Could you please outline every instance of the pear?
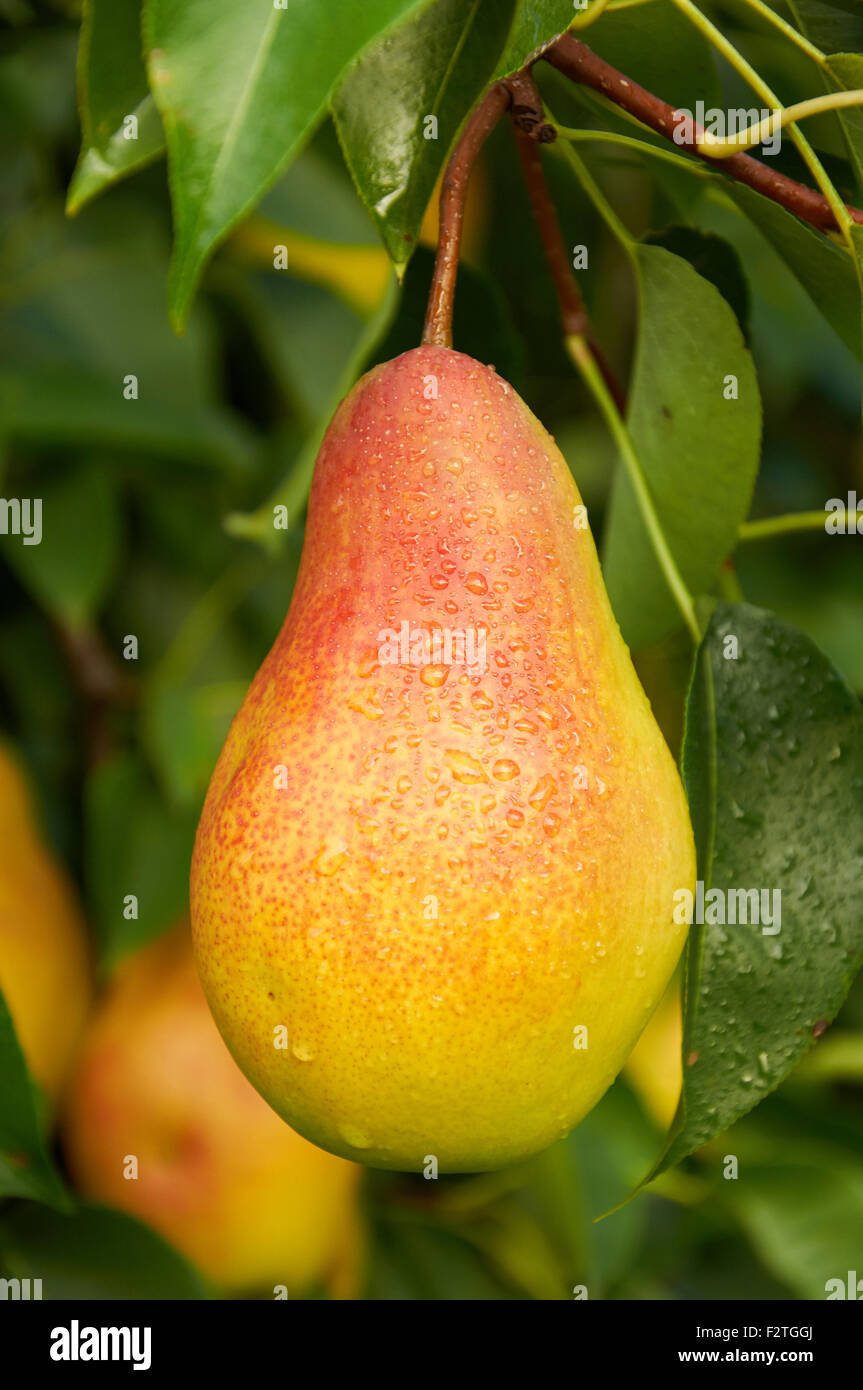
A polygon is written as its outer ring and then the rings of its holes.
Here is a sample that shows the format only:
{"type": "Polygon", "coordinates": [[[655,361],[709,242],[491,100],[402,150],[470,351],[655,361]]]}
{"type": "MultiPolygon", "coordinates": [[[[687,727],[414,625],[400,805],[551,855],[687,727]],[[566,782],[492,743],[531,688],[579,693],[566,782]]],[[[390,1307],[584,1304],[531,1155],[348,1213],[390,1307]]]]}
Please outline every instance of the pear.
{"type": "Polygon", "coordinates": [[[56,1104],[70,1067],[90,1002],[91,980],[87,930],[72,882],[42,836],[28,784],[10,749],[0,742],[0,985],[22,1050],[30,1070],[52,1106],[56,1104]]]}
{"type": "Polygon", "coordinates": [[[70,1091],[63,1133],[67,1163],[79,1189],[90,1198],[117,1207],[153,1226],[224,1290],[237,1291],[285,1285],[290,1296],[319,1281],[331,1281],[342,1295],[355,1285],[360,1226],[356,1191],[362,1169],[319,1150],[283,1124],[238,1070],[216,1031],[196,974],[187,921],[122,963],[91,1019],[70,1091]]]}
{"type": "Polygon", "coordinates": [[[368,372],[342,402],[321,445],[310,499],[303,557],[288,617],[237,714],[214,772],[199,827],[192,864],[193,931],[199,971],[217,1023],[241,1069],[285,1120],[320,1146],[376,1167],[443,1172],[490,1170],[536,1152],[568,1132],[615,1079],[673,972],[687,928],[674,920],[674,893],[695,881],[693,841],[683,789],[611,612],[578,490],[552,439],[496,371],[446,347],[422,346],[368,372]]]}

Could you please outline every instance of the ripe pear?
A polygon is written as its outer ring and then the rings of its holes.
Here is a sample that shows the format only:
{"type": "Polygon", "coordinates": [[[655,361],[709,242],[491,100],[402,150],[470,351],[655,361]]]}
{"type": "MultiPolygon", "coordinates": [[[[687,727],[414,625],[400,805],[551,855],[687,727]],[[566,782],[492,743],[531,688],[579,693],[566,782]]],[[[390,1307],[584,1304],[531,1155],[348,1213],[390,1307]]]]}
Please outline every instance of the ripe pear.
{"type": "Polygon", "coordinates": [[[695,882],[694,847],[683,789],[611,612],[578,490],[552,439],[496,371],[448,348],[424,345],[368,372],[343,401],[328,429],[317,460],[299,576],[287,618],[232,725],[212,778],[196,839],[192,870],[193,933],[199,969],[216,1022],[243,1071],[286,1121],[321,1146],[380,1168],[450,1171],[490,1170],[533,1153],[565,1134],[595,1104],[619,1071],[675,968],[687,928],[673,922],[674,892],[695,882]]]}
{"type": "Polygon", "coordinates": [[[8,746],[0,743],[0,984],[27,1064],[53,1107],[58,1099],[83,1026],[91,995],[91,977],[86,926],[71,881],[41,835],[29,787],[8,746]]]}
{"type": "Polygon", "coordinates": [[[68,1166],[79,1189],[91,1198],[126,1211],[154,1227],[224,1290],[242,1290],[286,1284],[290,1295],[328,1278],[345,1294],[356,1272],[359,1222],[356,1187],[362,1170],[313,1146],[281,1122],[236,1067],[217,1032],[197,977],[187,922],[121,964],[91,1022],[71,1089],[64,1127],[64,1145],[68,1166]],[[132,1159],[137,1159],[137,1177],[130,1176],[132,1159]]]}

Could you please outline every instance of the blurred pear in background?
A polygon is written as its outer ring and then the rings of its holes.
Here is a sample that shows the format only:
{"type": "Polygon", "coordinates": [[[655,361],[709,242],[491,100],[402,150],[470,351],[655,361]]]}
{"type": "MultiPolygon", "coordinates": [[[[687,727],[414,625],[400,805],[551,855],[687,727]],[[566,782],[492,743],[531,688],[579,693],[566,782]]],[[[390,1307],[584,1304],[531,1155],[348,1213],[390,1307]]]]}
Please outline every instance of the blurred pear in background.
{"type": "Polygon", "coordinates": [[[679,977],[675,975],[655,1012],[640,1037],[624,1068],[624,1075],[636,1092],[646,1111],[662,1131],[668,1130],[676,1111],[682,1085],[682,1021],[679,977]]]}
{"type": "Polygon", "coordinates": [[[79,1189],[88,1197],[121,1209],[151,1225],[223,1289],[237,1291],[285,1284],[290,1296],[325,1282],[336,1296],[352,1295],[360,1245],[357,1189],[361,1168],[318,1149],[285,1125],[247,1082],[231,1058],[213,1022],[194,968],[188,922],[123,962],[94,1013],[72,1085],[64,1129],[66,1160],[79,1189]],[[137,1161],[137,1177],[127,1177],[133,1156],[137,1161]]]}
{"type": "Polygon", "coordinates": [[[7,744],[0,743],[0,982],[28,1067],[53,1104],[59,1098],[87,1012],[91,991],[86,928],[73,885],[41,836],[29,787],[7,744]]]}

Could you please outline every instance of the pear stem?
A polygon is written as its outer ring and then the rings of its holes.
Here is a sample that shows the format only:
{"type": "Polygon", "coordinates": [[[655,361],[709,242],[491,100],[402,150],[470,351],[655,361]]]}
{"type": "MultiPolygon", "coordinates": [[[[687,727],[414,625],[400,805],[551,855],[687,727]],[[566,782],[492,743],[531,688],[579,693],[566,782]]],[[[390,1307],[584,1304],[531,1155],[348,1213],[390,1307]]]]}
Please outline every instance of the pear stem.
{"type": "MultiPolygon", "coordinates": [[[[839,205],[839,218],[830,200],[821,193],[782,174],[749,155],[738,153],[722,159],[713,159],[697,149],[696,140],[680,139],[689,132],[681,122],[682,112],[648,91],[594,54],[588,46],[571,34],[563,34],[541,54],[542,58],[577,83],[589,87],[633,116],[652,131],[702,159],[708,164],[750,187],[822,231],[843,231],[843,211],[852,222],[863,224],[863,211],[848,205],[839,205]]],[[[691,16],[695,6],[683,11],[691,16]]]]}
{"type": "Polygon", "coordinates": [[[452,346],[452,318],[466,195],[470,174],[479,151],[512,99],[506,83],[500,82],[493,85],[470,115],[444,173],[440,195],[439,234],[436,258],[422,340],[423,345],[452,346]]]}
{"type": "Polygon", "coordinates": [[[535,219],[547,262],[555,285],[565,337],[576,336],[585,338],[621,415],[625,414],[625,397],[606,358],[594,338],[585,306],[570,264],[560,225],[543,170],[536,143],[514,124],[514,132],[535,219]]]}
{"type": "Polygon", "coordinates": [[[585,339],[576,335],[566,336],[565,343],[568,352],[599,407],[617,444],[638,502],[640,512],[658,562],[683,619],[696,645],[700,643],[701,633],[692,596],[684,581],[664,535],[644,474],[625,424],[615,404],[585,339]]]}
{"type": "Polygon", "coordinates": [[[863,509],[829,511],[823,510],[784,514],[773,517],[744,522],[740,527],[738,533],[740,541],[755,541],[786,534],[810,531],[826,531],[826,523],[831,520],[846,525],[852,522],[856,524],[859,530],[863,531],[863,509]]]}

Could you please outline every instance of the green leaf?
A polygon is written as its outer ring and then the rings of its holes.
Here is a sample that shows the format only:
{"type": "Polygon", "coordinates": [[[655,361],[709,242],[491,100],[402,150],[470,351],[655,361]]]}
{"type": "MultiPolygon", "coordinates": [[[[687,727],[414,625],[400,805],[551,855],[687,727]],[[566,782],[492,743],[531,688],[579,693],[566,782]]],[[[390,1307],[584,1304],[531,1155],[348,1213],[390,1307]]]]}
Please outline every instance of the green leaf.
{"type": "Polygon", "coordinates": [[[512,13],[512,0],[441,0],[368,51],[349,70],[336,95],[332,109],[345,157],[359,192],[397,269],[403,270],[415,246],[428,201],[458,129],[489,80],[496,56],[506,36],[512,13]],[[432,116],[438,125],[430,136],[427,121],[432,116]]]}
{"type": "Polygon", "coordinates": [[[699,650],[688,703],[683,766],[705,896],[715,888],[730,908],[729,892],[757,889],[772,917],[776,891],[781,893],[780,932],[755,924],[694,923],[688,948],[684,1034],[684,1088],[678,1126],[657,1171],[662,1171],[728,1127],[778,1085],[809,1047],[815,1026],[834,1018],[859,967],[863,933],[858,902],[863,856],[863,709],[824,657],[808,639],[761,610],[745,605],[719,604],[699,650]]]}
{"type": "Polygon", "coordinates": [[[42,1102],[36,1084],[30,1076],[2,990],[0,990],[0,1075],[3,1079],[0,1107],[0,1197],[26,1197],[67,1211],[71,1204],[68,1194],[50,1159],[41,1118],[42,1102]]]}
{"type": "Polygon", "coordinates": [[[117,487],[107,468],[91,464],[68,470],[63,476],[37,484],[41,506],[41,537],[38,544],[27,545],[21,542],[3,548],[6,557],[35,599],[55,618],[74,627],[82,624],[98,610],[112,581],[120,547],[120,525],[117,487]]]}
{"type": "Polygon", "coordinates": [[[208,1298],[207,1285],[187,1261],[151,1229],[131,1217],[111,1209],[87,1204],[71,1215],[60,1215],[23,1202],[5,1213],[0,1226],[0,1259],[7,1277],[42,1279],[42,1298],[49,1300],[184,1300],[208,1298]]]}
{"type": "Polygon", "coordinates": [[[517,0],[507,43],[495,69],[495,79],[522,68],[530,56],[567,29],[575,13],[572,0],[517,0]]]}
{"type": "Polygon", "coordinates": [[[506,1299],[513,1295],[493,1275],[480,1255],[459,1233],[439,1228],[408,1217],[393,1221],[382,1219],[377,1222],[369,1246],[369,1256],[364,1297],[374,1301],[438,1300],[487,1301],[506,1299]]]}
{"type": "Polygon", "coordinates": [[[859,1164],[830,1162],[833,1156],[827,1149],[821,1163],[777,1162],[750,1170],[743,1166],[737,1181],[725,1183],[729,1199],[752,1244],[765,1265],[802,1299],[820,1300],[830,1297],[858,1298],[857,1279],[863,1275],[860,1265],[860,1251],[863,1246],[863,1169],[859,1164]],[[849,1271],[855,1271],[851,1294],[848,1289],[849,1271]]]}
{"type": "Polygon", "coordinates": [[[581,1193],[586,1217],[584,1229],[590,1297],[601,1297],[637,1263],[638,1248],[648,1216],[648,1206],[644,1203],[629,1203],[608,1220],[597,1222],[596,1218],[613,1208],[638,1180],[656,1151],[655,1132],[632,1094],[620,1083],[608,1091],[598,1104],[561,1144],[565,1147],[574,1170],[572,1178],[576,1191],[581,1193]]]}
{"type": "Polygon", "coordinates": [[[859,0],[785,0],[798,29],[826,53],[853,52],[863,50],[863,16],[860,11],[859,0]]]}
{"type": "Polygon", "coordinates": [[[767,239],[775,252],[781,257],[812,301],[847,347],[861,359],[861,297],[853,262],[848,253],[777,204],[741,184],[728,182],[723,184],[724,191],[767,239]]]}
{"type": "MultiPolygon", "coordinates": [[[[842,128],[851,161],[856,172],[858,186],[863,188],[863,108],[847,107],[837,111],[836,115],[842,128]]],[[[863,56],[851,52],[832,55],[827,62],[828,73],[835,79],[835,86],[841,90],[860,90],[863,86],[863,56]]]]}
{"type": "Polygon", "coordinates": [[[165,802],[153,785],[140,759],[124,752],[102,762],[90,773],[85,791],[86,871],[89,897],[105,963],[111,967],[125,954],[154,939],[188,911],[188,876],[198,808],[177,810],[165,802]],[[134,909],[128,905],[131,896],[137,900],[134,909]],[[125,915],[134,910],[137,916],[125,915]]]}
{"type": "Polygon", "coordinates": [[[132,452],[141,451],[160,460],[181,461],[194,466],[215,466],[231,472],[244,470],[251,457],[250,440],[245,430],[223,410],[189,404],[185,410],[167,402],[140,397],[136,400],[124,399],[122,377],[113,383],[88,372],[48,367],[29,371],[0,371],[0,434],[10,439],[41,444],[114,446],[132,452]]]}
{"type": "Polygon", "coordinates": [[[106,187],[158,157],[164,150],[164,133],[158,111],[148,89],[146,72],[141,51],[141,0],[85,0],[78,57],[79,110],[82,132],[82,147],[68,192],[67,210],[71,215],[106,187]],[[128,117],[135,117],[135,127],[128,126],[128,117]]]}
{"type": "Polygon", "coordinates": [[[582,37],[605,60],[650,91],[676,105],[695,111],[697,101],[702,100],[706,107],[723,104],[712,46],[677,8],[672,0],[654,0],[650,3],[617,13],[606,11],[582,37]]]}
{"type": "Polygon", "coordinates": [[[733,310],[748,343],[750,302],[749,288],[740,257],[734,247],[723,237],[686,226],[675,225],[656,233],[651,233],[644,239],[646,244],[660,246],[687,261],[700,276],[713,284],[733,310]]]}
{"type": "Polygon", "coordinates": [[[169,796],[177,804],[200,804],[206,792],[209,780],[233,719],[248,688],[248,679],[213,682],[192,688],[163,687],[159,685],[150,690],[142,713],[147,747],[169,796]]]}
{"type": "MultiPolygon", "coordinates": [[[[630,436],[643,468],[664,534],[686,584],[694,594],[711,589],[726,556],[734,549],[739,526],[747,516],[759,460],[761,409],[756,374],[734,313],[715,288],[678,257],[658,246],[640,245],[635,248],[640,291],[639,335],[628,416],[630,436]],[[736,376],[738,399],[725,399],[726,380],[736,376]]],[[[635,650],[657,641],[679,624],[679,613],[655,557],[628,475],[617,470],[605,536],[604,572],[611,602],[627,643],[635,650]]]]}
{"type": "Polygon", "coordinates": [[[346,8],[323,5],[317,0],[293,0],[288,9],[275,8],[272,0],[248,0],[240,6],[233,0],[149,0],[144,22],[150,84],[165,123],[175,221],[175,252],[169,293],[173,323],[182,326],[206,259],[232,226],[253,206],[297,151],[325,110],[342,72],[364,47],[417,7],[417,0],[369,0],[346,8]]]}

